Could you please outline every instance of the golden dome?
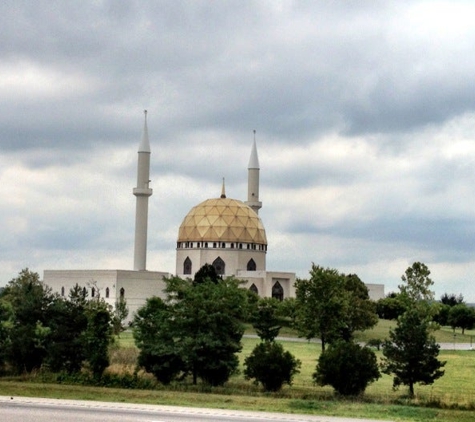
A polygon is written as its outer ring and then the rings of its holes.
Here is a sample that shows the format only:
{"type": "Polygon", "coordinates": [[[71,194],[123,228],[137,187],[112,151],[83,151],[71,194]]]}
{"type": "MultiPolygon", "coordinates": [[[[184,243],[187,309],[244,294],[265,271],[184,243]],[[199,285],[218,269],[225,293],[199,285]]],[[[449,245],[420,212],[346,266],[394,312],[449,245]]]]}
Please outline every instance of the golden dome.
{"type": "Polygon", "coordinates": [[[178,242],[199,241],[211,242],[215,241],[251,243],[267,245],[266,233],[261,220],[255,211],[241,201],[228,198],[217,198],[207,200],[192,208],[183,221],[179,229],[178,242]]]}

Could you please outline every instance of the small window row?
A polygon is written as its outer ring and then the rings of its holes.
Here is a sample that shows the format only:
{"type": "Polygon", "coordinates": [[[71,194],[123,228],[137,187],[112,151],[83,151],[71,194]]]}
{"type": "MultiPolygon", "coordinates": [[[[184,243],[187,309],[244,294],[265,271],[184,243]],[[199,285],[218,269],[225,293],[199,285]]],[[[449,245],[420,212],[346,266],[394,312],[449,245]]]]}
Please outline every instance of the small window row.
{"type": "MultiPolygon", "coordinates": [[[[82,293],[85,298],[90,292],[90,297],[93,298],[100,297],[100,290],[95,287],[91,287],[89,292],[87,288],[83,286],[82,293]]],[[[110,289],[108,286],[105,290],[105,298],[110,298],[110,289]]],[[[125,295],[125,289],[121,287],[120,292],[120,298],[124,299],[125,295]]],[[[65,295],[65,288],[63,285],[61,288],[61,296],[64,297],[65,295]]]]}
{"type": "Polygon", "coordinates": [[[243,249],[252,250],[267,251],[267,245],[252,243],[247,243],[221,242],[177,242],[177,249],[210,248],[219,248],[223,249],[227,248],[234,249],[243,249]]]}

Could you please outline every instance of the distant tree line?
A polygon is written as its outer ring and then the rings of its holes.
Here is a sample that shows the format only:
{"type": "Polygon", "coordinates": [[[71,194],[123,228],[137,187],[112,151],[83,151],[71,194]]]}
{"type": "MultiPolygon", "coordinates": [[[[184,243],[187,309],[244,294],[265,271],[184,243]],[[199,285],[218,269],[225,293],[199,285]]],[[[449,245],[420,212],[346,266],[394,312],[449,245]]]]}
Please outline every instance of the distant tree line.
{"type": "MultiPolygon", "coordinates": [[[[455,334],[455,329],[460,329],[462,334],[467,330],[475,328],[475,308],[466,304],[462,294],[457,295],[455,294],[444,293],[437,302],[431,298],[432,314],[432,321],[442,326],[448,326],[452,328],[455,334]]],[[[407,311],[407,304],[404,299],[404,296],[400,293],[392,292],[384,298],[377,301],[376,306],[377,313],[379,318],[389,320],[396,320],[407,311]]]]}

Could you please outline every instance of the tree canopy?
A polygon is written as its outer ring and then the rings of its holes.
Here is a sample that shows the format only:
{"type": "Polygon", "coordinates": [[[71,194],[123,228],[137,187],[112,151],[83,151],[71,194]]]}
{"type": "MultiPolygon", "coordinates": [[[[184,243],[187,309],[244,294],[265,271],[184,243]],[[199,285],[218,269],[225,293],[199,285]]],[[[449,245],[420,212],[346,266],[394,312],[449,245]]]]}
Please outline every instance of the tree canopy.
{"type": "Polygon", "coordinates": [[[370,301],[368,291],[363,282],[355,275],[345,275],[340,273],[335,269],[325,268],[313,264],[310,273],[310,279],[297,279],[296,284],[296,305],[297,309],[296,320],[296,326],[302,336],[308,339],[320,337],[323,351],[327,343],[339,339],[351,340],[354,331],[372,328],[377,322],[377,316],[375,312],[375,304],[370,301]]]}
{"type": "Polygon", "coordinates": [[[220,385],[226,382],[230,376],[237,371],[239,362],[236,354],[242,349],[241,340],[244,330],[243,321],[247,315],[247,292],[240,288],[240,282],[232,277],[217,281],[211,277],[204,277],[198,283],[176,277],[166,279],[166,297],[163,301],[156,298],[150,299],[138,313],[134,321],[134,336],[140,351],[140,362],[145,369],[153,373],[162,382],[169,382],[174,378],[191,374],[195,384],[198,378],[211,385],[220,385]],[[169,373],[163,374],[170,367],[169,373]],[[151,326],[151,334],[147,333],[151,326]]]}
{"type": "Polygon", "coordinates": [[[401,385],[407,385],[409,388],[409,396],[414,397],[414,384],[419,383],[426,385],[431,384],[437,379],[441,377],[444,373],[442,369],[445,364],[437,359],[439,352],[439,346],[436,342],[433,336],[429,335],[428,319],[423,316],[415,307],[406,311],[398,320],[397,325],[394,330],[390,330],[389,337],[383,344],[383,349],[384,359],[382,365],[382,371],[387,374],[394,374],[393,385],[396,388],[401,385]]]}

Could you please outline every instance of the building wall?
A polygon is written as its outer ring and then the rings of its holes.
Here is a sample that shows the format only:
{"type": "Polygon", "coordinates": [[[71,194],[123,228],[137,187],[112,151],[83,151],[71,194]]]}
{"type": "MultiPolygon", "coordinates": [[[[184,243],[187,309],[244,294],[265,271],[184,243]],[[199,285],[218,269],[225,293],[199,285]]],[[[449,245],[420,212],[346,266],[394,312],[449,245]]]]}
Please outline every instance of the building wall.
{"type": "Polygon", "coordinates": [[[238,271],[236,277],[247,282],[242,287],[249,289],[254,283],[258,290],[259,296],[264,297],[272,297],[272,289],[277,281],[283,287],[283,298],[295,297],[295,289],[294,285],[295,281],[295,273],[285,272],[259,271],[238,271]]]}
{"type": "Polygon", "coordinates": [[[120,297],[121,289],[124,288],[124,297],[127,302],[129,313],[128,321],[132,320],[133,316],[139,308],[145,304],[147,298],[154,296],[164,297],[163,291],[165,287],[163,278],[172,275],[164,272],[142,271],[114,270],[44,270],[43,282],[52,289],[52,291],[61,295],[64,289],[64,296],[68,297],[70,290],[77,284],[81,287],[87,289],[88,296],[91,300],[92,287],[95,289],[95,297],[99,296],[105,300],[105,302],[114,307],[116,302],[120,297]],[[106,289],[109,288],[109,297],[106,297],[106,289]]]}
{"type": "Polygon", "coordinates": [[[178,248],[176,256],[176,274],[180,277],[193,277],[196,272],[205,264],[212,264],[216,258],[220,257],[225,263],[225,276],[236,275],[238,271],[247,269],[247,264],[251,258],[255,260],[257,270],[265,270],[266,266],[266,252],[257,250],[222,248],[178,248]],[[192,262],[192,274],[187,275],[183,273],[183,263],[188,256],[192,262]]]}
{"type": "Polygon", "coordinates": [[[364,283],[368,289],[368,291],[370,299],[376,301],[385,297],[384,286],[383,284],[368,284],[364,283]]]}

